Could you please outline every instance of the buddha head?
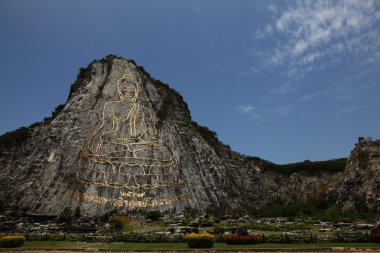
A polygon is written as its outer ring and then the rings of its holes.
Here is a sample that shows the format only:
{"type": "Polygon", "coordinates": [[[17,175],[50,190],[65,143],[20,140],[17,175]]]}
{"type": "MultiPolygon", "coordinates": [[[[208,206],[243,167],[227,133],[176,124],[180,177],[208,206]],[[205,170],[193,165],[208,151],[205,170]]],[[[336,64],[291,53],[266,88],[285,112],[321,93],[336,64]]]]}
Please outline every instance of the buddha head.
{"type": "Polygon", "coordinates": [[[126,72],[121,79],[118,80],[117,89],[120,99],[122,102],[126,102],[130,101],[134,103],[136,103],[136,99],[138,94],[138,88],[137,84],[135,84],[134,80],[128,68],[126,72]],[[129,73],[127,73],[128,70],[129,73]]]}

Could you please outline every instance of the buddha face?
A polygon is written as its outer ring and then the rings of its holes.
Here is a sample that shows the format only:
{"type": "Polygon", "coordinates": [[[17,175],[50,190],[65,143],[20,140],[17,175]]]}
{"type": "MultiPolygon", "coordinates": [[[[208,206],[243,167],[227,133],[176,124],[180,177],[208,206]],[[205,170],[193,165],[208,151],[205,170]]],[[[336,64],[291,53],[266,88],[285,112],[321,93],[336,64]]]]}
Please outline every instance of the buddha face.
{"type": "Polygon", "coordinates": [[[118,84],[118,91],[121,101],[131,101],[137,97],[137,88],[133,83],[129,81],[124,80],[118,84]]]}

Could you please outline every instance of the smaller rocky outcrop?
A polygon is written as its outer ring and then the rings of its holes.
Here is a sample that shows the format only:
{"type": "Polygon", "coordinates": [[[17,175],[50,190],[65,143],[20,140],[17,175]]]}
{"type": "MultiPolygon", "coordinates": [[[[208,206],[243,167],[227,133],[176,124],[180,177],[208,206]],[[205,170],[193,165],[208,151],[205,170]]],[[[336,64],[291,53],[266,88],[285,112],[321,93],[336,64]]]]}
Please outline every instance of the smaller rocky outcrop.
{"type": "Polygon", "coordinates": [[[342,210],[354,210],[360,212],[380,212],[380,141],[371,139],[359,138],[359,140],[348,159],[346,168],[337,184],[336,191],[338,200],[337,204],[342,206],[342,210]]]}

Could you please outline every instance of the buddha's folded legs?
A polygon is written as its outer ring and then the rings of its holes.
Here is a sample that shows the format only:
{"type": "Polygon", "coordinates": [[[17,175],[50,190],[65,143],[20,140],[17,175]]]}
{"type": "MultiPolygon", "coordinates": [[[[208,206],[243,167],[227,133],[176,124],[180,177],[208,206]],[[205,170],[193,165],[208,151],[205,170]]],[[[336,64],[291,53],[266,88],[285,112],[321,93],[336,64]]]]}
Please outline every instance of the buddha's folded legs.
{"type": "Polygon", "coordinates": [[[177,163],[173,162],[165,166],[156,166],[152,165],[148,166],[144,166],[138,165],[132,166],[125,164],[95,161],[83,155],[78,162],[79,169],[77,173],[77,178],[83,182],[102,186],[119,188],[134,189],[151,189],[167,187],[174,185],[179,182],[179,169],[177,163]]]}

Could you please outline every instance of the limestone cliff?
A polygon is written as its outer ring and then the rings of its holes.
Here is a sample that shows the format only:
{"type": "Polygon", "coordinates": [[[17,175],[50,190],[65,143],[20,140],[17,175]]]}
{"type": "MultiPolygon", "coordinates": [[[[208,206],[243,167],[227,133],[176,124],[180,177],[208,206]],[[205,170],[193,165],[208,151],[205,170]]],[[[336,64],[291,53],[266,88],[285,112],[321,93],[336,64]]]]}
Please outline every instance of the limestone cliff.
{"type": "Polygon", "coordinates": [[[341,176],[332,194],[335,194],[337,199],[337,205],[341,206],[345,210],[356,210],[362,212],[380,212],[380,141],[376,141],[369,139],[359,138],[359,141],[356,146],[352,151],[347,163],[347,167],[341,176]]]}
{"type": "Polygon", "coordinates": [[[187,105],[179,94],[161,82],[151,78],[142,68],[136,66],[134,62],[111,56],[92,63],[80,72],[78,79],[72,86],[68,100],[55,117],[27,131],[22,142],[17,142],[2,146],[0,162],[1,166],[1,199],[13,199],[42,213],[58,213],[66,206],[80,206],[83,211],[91,214],[98,214],[114,208],[122,209],[137,208],[181,209],[187,206],[199,207],[217,206],[227,197],[223,190],[224,166],[215,152],[200,135],[191,120],[187,105]],[[130,108],[122,101],[120,91],[127,97],[130,87],[119,87],[121,83],[136,85],[136,96],[130,108]],[[134,125],[135,133],[131,132],[131,121],[134,125]]]}
{"type": "MultiPolygon", "coordinates": [[[[188,207],[204,210],[210,208],[228,211],[262,207],[269,203],[293,203],[314,198],[327,198],[331,192],[339,193],[339,198],[348,205],[352,200],[347,189],[354,180],[358,180],[357,173],[361,175],[361,180],[373,180],[370,187],[363,183],[355,185],[365,192],[368,204],[379,192],[375,177],[368,177],[365,171],[358,172],[355,168],[364,166],[362,162],[357,162],[356,152],[350,159],[346,171],[333,170],[323,163],[318,173],[302,169],[308,162],[300,163],[301,169],[285,170],[261,159],[240,155],[218,141],[216,134],[192,121],[187,105],[179,94],[167,85],[153,78],[133,61],[109,55],[81,70],[76,81],[72,86],[66,104],[58,107],[51,117],[42,122],[0,137],[0,201],[14,201],[43,213],[57,214],[66,206],[73,207],[78,206],[88,214],[100,214],[115,208],[121,211],[138,208],[180,211],[188,207]],[[378,192],[371,195],[367,191],[378,192]]],[[[378,163],[370,162],[378,156],[375,151],[369,153],[366,168],[377,175],[378,163]]]]}

